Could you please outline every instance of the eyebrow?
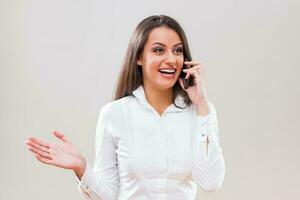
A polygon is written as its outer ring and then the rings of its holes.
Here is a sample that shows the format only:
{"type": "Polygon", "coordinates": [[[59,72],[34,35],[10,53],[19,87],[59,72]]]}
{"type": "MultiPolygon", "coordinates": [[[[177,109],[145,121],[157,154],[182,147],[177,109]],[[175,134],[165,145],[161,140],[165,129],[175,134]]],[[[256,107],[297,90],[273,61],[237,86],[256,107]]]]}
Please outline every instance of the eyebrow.
{"type": "MultiPolygon", "coordinates": [[[[153,45],[158,44],[163,46],[166,47],[166,45],[162,43],[157,42],[152,44],[153,45]]],[[[176,44],[173,46],[175,47],[179,45],[182,45],[184,43],[180,42],[176,44]]]]}

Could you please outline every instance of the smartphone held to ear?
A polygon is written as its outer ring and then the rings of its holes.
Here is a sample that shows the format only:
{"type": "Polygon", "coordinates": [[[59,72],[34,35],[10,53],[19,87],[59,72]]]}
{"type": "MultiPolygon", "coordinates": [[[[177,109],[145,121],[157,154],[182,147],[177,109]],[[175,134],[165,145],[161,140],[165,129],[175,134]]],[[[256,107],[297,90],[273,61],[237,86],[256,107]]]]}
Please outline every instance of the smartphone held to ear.
{"type": "MultiPolygon", "coordinates": [[[[195,85],[194,77],[191,75],[190,76],[187,80],[186,78],[185,80],[186,74],[185,72],[181,71],[179,78],[182,78],[184,86],[184,89],[189,89],[187,88],[195,85]]],[[[183,64],[183,66],[182,70],[184,69],[188,69],[189,67],[186,66],[188,65],[183,64]]]]}

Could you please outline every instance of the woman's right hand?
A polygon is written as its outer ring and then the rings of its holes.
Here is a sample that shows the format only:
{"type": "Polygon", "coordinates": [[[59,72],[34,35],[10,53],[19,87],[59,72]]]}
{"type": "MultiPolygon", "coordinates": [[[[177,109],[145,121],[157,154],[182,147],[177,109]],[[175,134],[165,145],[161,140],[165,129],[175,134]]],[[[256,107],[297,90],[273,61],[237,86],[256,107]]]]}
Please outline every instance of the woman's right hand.
{"type": "Polygon", "coordinates": [[[50,143],[42,141],[34,137],[30,137],[26,140],[27,148],[35,155],[36,159],[43,163],[63,168],[73,170],[80,179],[86,167],[86,162],[83,156],[81,156],[79,152],[75,146],[65,138],[63,134],[57,131],[54,131],[53,134],[64,143],[50,143]]]}

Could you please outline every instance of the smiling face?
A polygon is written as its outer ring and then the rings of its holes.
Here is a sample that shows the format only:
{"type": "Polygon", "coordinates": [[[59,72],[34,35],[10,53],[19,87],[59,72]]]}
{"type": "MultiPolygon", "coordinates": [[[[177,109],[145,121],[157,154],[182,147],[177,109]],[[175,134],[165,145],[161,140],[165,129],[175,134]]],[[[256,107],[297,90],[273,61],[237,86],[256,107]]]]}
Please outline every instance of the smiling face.
{"type": "Polygon", "coordinates": [[[147,40],[144,47],[142,54],[137,62],[142,67],[143,77],[143,82],[145,86],[161,90],[169,89],[173,87],[177,80],[179,76],[183,66],[184,55],[183,52],[183,45],[181,40],[178,34],[173,30],[169,28],[165,27],[159,27],[154,29],[150,32],[147,40]]]}

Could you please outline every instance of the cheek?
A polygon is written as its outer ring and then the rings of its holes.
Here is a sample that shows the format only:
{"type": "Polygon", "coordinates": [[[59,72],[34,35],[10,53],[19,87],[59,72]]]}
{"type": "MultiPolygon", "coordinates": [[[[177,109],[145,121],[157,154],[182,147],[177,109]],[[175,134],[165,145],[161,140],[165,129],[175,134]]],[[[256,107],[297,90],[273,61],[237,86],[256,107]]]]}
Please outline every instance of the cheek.
{"type": "Polygon", "coordinates": [[[178,66],[181,68],[183,68],[183,58],[182,60],[178,61],[178,66]]]}
{"type": "Polygon", "coordinates": [[[177,62],[179,65],[179,66],[183,66],[184,58],[185,57],[182,56],[178,57],[177,62]]]}
{"type": "Polygon", "coordinates": [[[158,68],[161,63],[162,61],[163,63],[163,58],[158,56],[147,56],[146,59],[146,65],[151,67],[151,68],[155,67],[153,68],[157,67],[158,68]]]}
{"type": "Polygon", "coordinates": [[[149,76],[153,77],[158,71],[158,68],[159,70],[161,64],[163,61],[163,59],[161,57],[149,56],[144,60],[147,62],[144,62],[144,66],[143,66],[145,71],[148,75],[149,76]]]}

